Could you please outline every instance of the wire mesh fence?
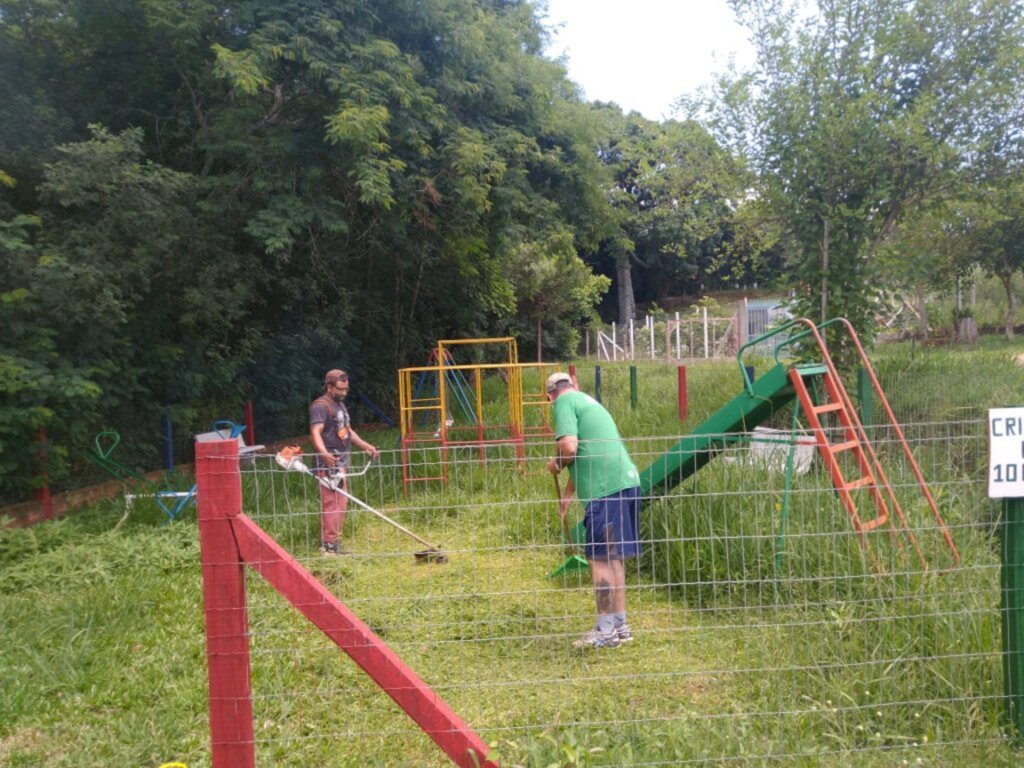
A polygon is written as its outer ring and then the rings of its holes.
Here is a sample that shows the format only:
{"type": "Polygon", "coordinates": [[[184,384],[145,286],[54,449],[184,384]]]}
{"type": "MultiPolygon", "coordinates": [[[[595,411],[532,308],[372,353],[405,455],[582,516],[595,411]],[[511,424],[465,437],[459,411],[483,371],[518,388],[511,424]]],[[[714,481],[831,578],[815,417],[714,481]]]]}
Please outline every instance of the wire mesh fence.
{"type": "MultiPolygon", "coordinates": [[[[721,437],[716,458],[673,490],[647,498],[641,517],[642,557],[627,562],[627,612],[635,640],[614,649],[579,652],[572,642],[593,624],[594,596],[587,570],[558,569],[569,553],[546,463],[551,442],[418,449],[421,476],[437,476],[436,465],[445,462],[448,480],[404,488],[400,452],[387,452],[364,474],[349,478],[342,557],[321,554],[321,498],[318,480],[262,456],[242,463],[243,510],[359,617],[489,744],[502,764],[683,765],[789,765],[1014,764],[1016,758],[1004,723],[999,614],[998,510],[985,496],[985,423],[970,421],[907,424],[903,430],[941,511],[942,525],[930,513],[891,429],[873,428],[871,437],[906,516],[905,531],[888,524],[857,536],[820,460],[786,472],[789,443],[757,433],[721,437]],[[445,552],[446,564],[414,557],[425,541],[445,552]],[[942,532],[945,525],[957,549],[958,561],[942,532]]],[[[259,578],[250,578],[247,587],[257,765],[424,765],[444,762],[436,747],[363,672],[259,578]]],[[[640,468],[673,449],[678,437],[627,440],[628,452],[640,468]]],[[[866,516],[872,501],[860,498],[866,516]]]]}

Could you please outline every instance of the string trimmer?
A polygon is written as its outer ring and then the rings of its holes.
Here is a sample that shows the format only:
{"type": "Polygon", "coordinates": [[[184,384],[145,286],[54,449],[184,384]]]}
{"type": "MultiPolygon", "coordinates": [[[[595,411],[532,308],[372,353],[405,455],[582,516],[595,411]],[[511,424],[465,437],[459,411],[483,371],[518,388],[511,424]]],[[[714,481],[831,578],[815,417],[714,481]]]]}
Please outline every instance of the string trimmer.
{"type": "MultiPolygon", "coordinates": [[[[286,470],[299,472],[310,476],[323,486],[343,496],[356,504],[363,509],[383,520],[427,547],[427,549],[413,554],[418,561],[441,563],[446,563],[448,559],[446,554],[438,548],[381,512],[365,503],[342,488],[341,484],[344,476],[324,477],[313,472],[301,459],[301,449],[295,446],[285,448],[276,455],[275,459],[278,464],[286,470]]],[[[368,465],[359,474],[364,474],[368,465]]]]}
{"type": "MultiPolygon", "coordinates": [[[[567,572],[590,568],[586,559],[576,553],[571,532],[566,517],[561,515],[560,506],[558,511],[569,548],[569,556],[564,563],[549,574],[547,578],[552,578],[567,572]]],[[[561,490],[557,475],[552,475],[555,490],[556,502],[560,505],[561,501],[561,490]]]]}

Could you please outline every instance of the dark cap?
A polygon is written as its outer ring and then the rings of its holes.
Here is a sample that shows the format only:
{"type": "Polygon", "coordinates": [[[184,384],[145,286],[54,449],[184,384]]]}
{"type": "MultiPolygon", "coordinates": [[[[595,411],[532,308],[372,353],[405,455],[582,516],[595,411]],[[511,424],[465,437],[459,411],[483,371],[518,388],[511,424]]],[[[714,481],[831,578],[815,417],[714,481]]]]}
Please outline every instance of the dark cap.
{"type": "Polygon", "coordinates": [[[332,369],[325,374],[324,381],[325,386],[330,386],[340,381],[348,381],[348,373],[340,369],[332,369]]]}
{"type": "Polygon", "coordinates": [[[564,385],[572,386],[572,380],[569,374],[564,372],[557,372],[552,374],[547,378],[546,385],[546,391],[552,393],[560,389],[564,385]]]}

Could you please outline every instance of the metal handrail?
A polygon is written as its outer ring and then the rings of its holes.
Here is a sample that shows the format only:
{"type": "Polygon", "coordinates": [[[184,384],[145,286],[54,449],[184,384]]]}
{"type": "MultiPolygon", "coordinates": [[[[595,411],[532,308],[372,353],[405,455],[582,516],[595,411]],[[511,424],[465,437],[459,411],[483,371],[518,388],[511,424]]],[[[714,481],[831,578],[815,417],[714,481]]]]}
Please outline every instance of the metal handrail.
{"type": "MultiPolygon", "coordinates": [[[[804,324],[804,319],[794,319],[787,322],[775,329],[769,331],[756,337],[740,347],[737,352],[737,360],[743,379],[745,388],[748,394],[753,394],[752,381],[748,376],[747,370],[742,359],[744,351],[788,330],[793,327],[804,324]]],[[[782,362],[778,360],[778,346],[776,349],[776,362],[782,362]]],[[[806,331],[804,335],[810,334],[806,331]]]]}

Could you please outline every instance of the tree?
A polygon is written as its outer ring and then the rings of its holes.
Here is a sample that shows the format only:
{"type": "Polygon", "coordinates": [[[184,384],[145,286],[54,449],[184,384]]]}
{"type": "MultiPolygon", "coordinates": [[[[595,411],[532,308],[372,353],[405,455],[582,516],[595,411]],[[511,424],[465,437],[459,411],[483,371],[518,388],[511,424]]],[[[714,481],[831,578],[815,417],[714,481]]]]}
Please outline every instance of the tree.
{"type": "Polygon", "coordinates": [[[732,0],[732,6],[751,31],[759,56],[754,73],[723,78],[701,115],[720,139],[745,152],[761,177],[760,194],[772,205],[785,225],[791,242],[790,263],[799,291],[798,311],[823,320],[832,315],[845,315],[862,331],[870,330],[873,310],[879,299],[877,273],[879,249],[892,237],[907,212],[950,184],[953,176],[977,155],[1011,138],[1024,65],[1021,5],[997,0],[819,0],[815,14],[800,18],[800,4],[783,0],[732,0]]]}
{"type": "MultiPolygon", "coordinates": [[[[561,65],[542,57],[544,31],[529,0],[356,0],[330,4],[312,0],[194,0],[0,0],[0,99],[12,108],[0,115],[0,166],[23,181],[13,190],[0,190],[4,220],[24,234],[15,285],[30,292],[5,307],[32,324],[40,351],[49,337],[55,354],[97,388],[95,400],[48,406],[81,448],[86,430],[102,424],[155,436],[155,411],[169,406],[181,432],[239,412],[241,399],[258,395],[263,434],[273,434],[275,413],[300,410],[309,388],[327,368],[345,366],[375,399],[387,402],[395,368],[419,360],[438,337],[493,335],[520,326],[509,276],[520,245],[562,231],[578,251],[593,251],[608,233],[605,170],[596,154],[596,125],[561,65]],[[24,217],[36,217],[42,224],[26,228],[24,217]]],[[[566,318],[549,322],[559,336],[547,349],[569,344],[566,318]]],[[[24,376],[34,382],[46,369],[39,365],[24,376]]],[[[535,337],[532,318],[523,337],[535,337]]]]}
{"type": "Polygon", "coordinates": [[[620,322],[624,322],[635,316],[634,267],[649,280],[660,300],[673,288],[695,286],[715,270],[731,272],[751,254],[745,245],[739,248],[732,235],[732,223],[752,181],[734,157],[720,147],[706,129],[694,121],[653,123],[634,113],[623,118],[614,106],[601,106],[607,132],[599,153],[613,174],[610,196],[616,230],[604,245],[615,261],[620,322]]]}
{"type": "MultiPolygon", "coordinates": [[[[533,322],[538,363],[542,361],[544,348],[542,329],[545,322],[554,324],[563,319],[575,320],[592,316],[594,306],[609,287],[610,281],[607,277],[593,274],[576,252],[569,232],[563,230],[550,233],[545,239],[524,242],[514,251],[510,277],[519,311],[533,322]]],[[[571,335],[563,348],[554,350],[555,354],[572,354],[576,349],[575,335],[571,335]]]]}
{"type": "Polygon", "coordinates": [[[977,229],[977,262],[987,274],[997,277],[1003,286],[1007,301],[1007,308],[1004,327],[1007,338],[1012,340],[1015,336],[1016,314],[1018,303],[1013,288],[1013,277],[1024,265],[1024,175],[1019,171],[1003,177],[985,189],[984,201],[978,204],[977,229]]]}
{"type": "MultiPolygon", "coordinates": [[[[61,362],[55,348],[55,331],[47,324],[38,322],[35,307],[38,300],[29,287],[31,273],[36,255],[32,234],[39,224],[39,218],[15,214],[0,200],[0,302],[0,327],[5,328],[0,340],[0,491],[9,491],[29,484],[34,471],[32,453],[26,449],[40,427],[44,426],[52,411],[46,406],[60,389],[61,362]]],[[[17,185],[14,178],[0,171],[0,185],[11,190],[17,185]]]]}
{"type": "Polygon", "coordinates": [[[976,263],[977,256],[972,228],[972,204],[954,194],[951,198],[942,197],[919,206],[907,215],[897,232],[879,250],[879,273],[884,276],[883,283],[887,288],[884,298],[892,304],[903,303],[917,317],[917,337],[927,339],[930,333],[930,322],[926,299],[931,290],[947,294],[976,263]],[[912,304],[904,297],[908,294],[912,297],[912,304]]]}

